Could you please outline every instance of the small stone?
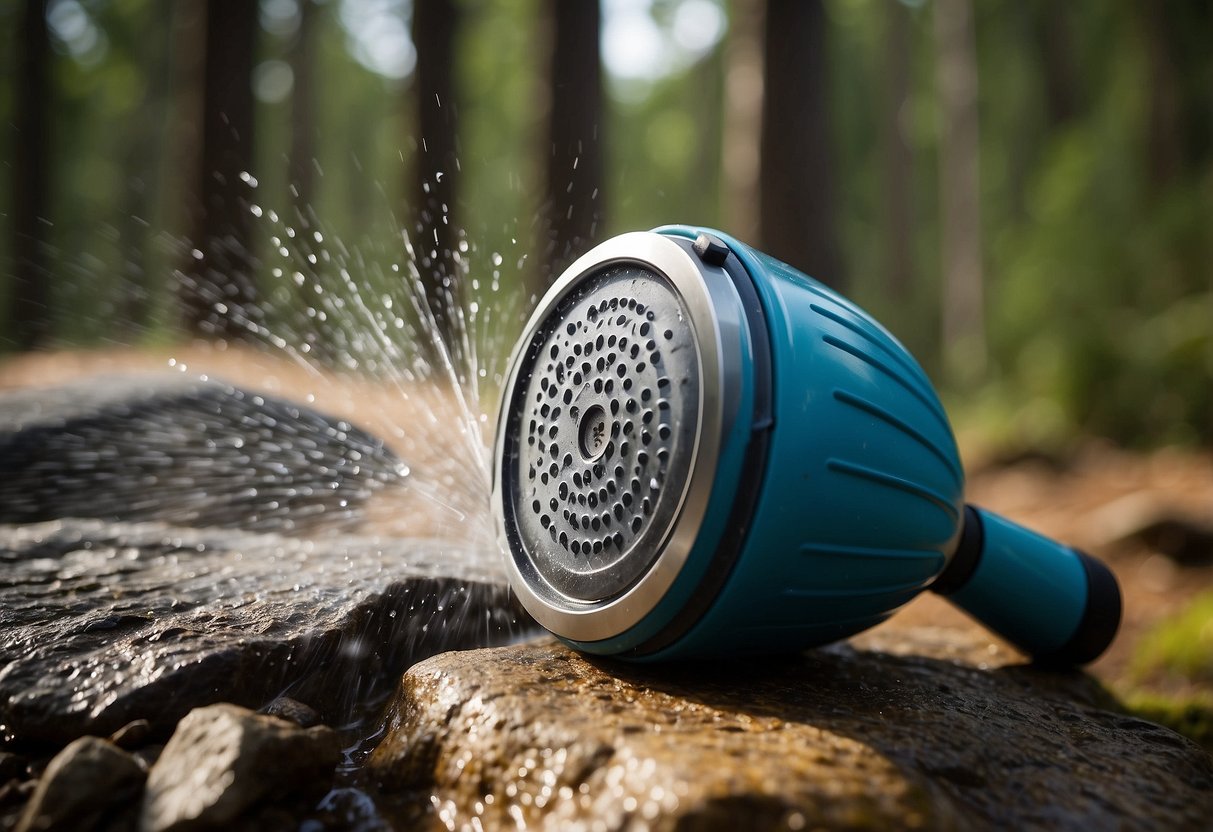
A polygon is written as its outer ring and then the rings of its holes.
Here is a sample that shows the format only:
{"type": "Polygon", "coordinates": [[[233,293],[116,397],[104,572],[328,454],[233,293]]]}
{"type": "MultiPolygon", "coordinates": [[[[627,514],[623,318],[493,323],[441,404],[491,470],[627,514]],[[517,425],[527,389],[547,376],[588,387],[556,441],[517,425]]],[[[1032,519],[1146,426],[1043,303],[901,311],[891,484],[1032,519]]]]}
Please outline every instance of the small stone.
{"type": "Polygon", "coordinates": [[[149,773],[141,811],[140,828],[146,832],[184,832],[225,827],[267,803],[293,794],[322,793],[329,785],[341,751],[338,734],[325,726],[302,729],[279,719],[226,703],[193,710],[182,720],[149,773]]]}
{"type": "Polygon", "coordinates": [[[121,806],[136,795],[144,783],[144,772],[131,756],[107,741],[96,737],[83,737],[70,744],[52,759],[38,784],[17,825],[16,832],[89,829],[98,826],[108,814],[117,814],[121,806]]]}
{"type": "Polygon", "coordinates": [[[151,732],[151,726],[149,721],[145,719],[137,719],[126,724],[111,735],[110,740],[118,747],[129,751],[144,745],[151,732]]]}
{"type": "Polygon", "coordinates": [[[303,728],[309,728],[319,724],[321,720],[319,713],[309,705],[288,697],[282,696],[277,698],[261,709],[261,713],[279,718],[293,723],[303,728]]]}

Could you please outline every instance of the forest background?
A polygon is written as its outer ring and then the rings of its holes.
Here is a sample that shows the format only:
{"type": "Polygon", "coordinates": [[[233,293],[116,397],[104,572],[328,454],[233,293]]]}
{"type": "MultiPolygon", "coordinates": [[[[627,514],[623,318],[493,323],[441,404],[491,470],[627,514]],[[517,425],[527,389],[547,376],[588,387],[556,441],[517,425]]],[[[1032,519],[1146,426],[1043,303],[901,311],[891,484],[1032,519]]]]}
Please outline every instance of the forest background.
{"type": "MultiPolygon", "coordinates": [[[[607,0],[582,2],[410,0],[5,0],[0,10],[0,339],[5,351],[173,344],[192,337],[241,338],[240,308],[272,330],[293,328],[290,274],[322,245],[350,252],[364,286],[391,281],[409,235],[422,280],[439,296],[460,277],[455,305],[510,305],[505,322],[474,333],[484,353],[506,353],[532,297],[575,255],[614,233],[681,221],[723,228],[851,295],[905,342],[940,386],[959,423],[1003,450],[1058,450],[1091,435],[1136,447],[1213,444],[1213,6],[1192,0],[1153,3],[935,0],[607,0]],[[285,226],[310,242],[280,246],[285,226]]],[[[312,322],[319,344],[338,322],[312,322]]],[[[317,346],[315,360],[341,363],[317,346]]]]}

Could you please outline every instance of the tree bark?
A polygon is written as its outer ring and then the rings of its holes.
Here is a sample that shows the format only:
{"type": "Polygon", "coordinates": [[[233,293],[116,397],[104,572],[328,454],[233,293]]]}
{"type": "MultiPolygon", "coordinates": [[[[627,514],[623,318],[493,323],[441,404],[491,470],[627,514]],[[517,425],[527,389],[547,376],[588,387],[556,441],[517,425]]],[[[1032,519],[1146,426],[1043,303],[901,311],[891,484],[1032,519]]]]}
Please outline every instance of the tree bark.
{"type": "Polygon", "coordinates": [[[172,32],[176,10],[172,4],[151,4],[125,34],[123,46],[137,56],[139,64],[149,68],[145,99],[127,122],[123,166],[126,177],[119,227],[125,257],[122,264],[123,285],[113,324],[117,334],[136,340],[146,331],[151,319],[158,293],[164,286],[162,274],[157,272],[154,252],[157,218],[157,196],[161,192],[167,143],[174,57],[174,38],[148,38],[142,35],[145,31],[172,32]]]}
{"type": "Polygon", "coordinates": [[[984,373],[986,358],[981,241],[979,166],[978,76],[972,0],[935,0],[934,29],[936,48],[936,82],[941,124],[939,151],[942,262],[943,266],[942,332],[944,365],[953,381],[963,383],[976,380],[984,373]]]}
{"type": "Polygon", "coordinates": [[[192,202],[195,249],[183,272],[181,295],[186,328],[195,335],[231,339],[249,338],[249,323],[256,319],[254,272],[255,259],[251,247],[251,218],[247,208],[248,183],[244,180],[253,165],[253,99],[251,77],[258,24],[256,4],[241,0],[208,0],[206,11],[203,80],[203,125],[201,161],[192,202]]]}
{"type": "Polygon", "coordinates": [[[909,10],[903,3],[892,1],[885,3],[885,33],[884,98],[882,133],[884,181],[884,210],[885,270],[888,290],[892,297],[904,300],[910,296],[913,277],[913,262],[912,151],[907,138],[906,122],[909,117],[911,86],[910,23],[909,10]]]}
{"type": "Polygon", "coordinates": [[[835,227],[834,157],[828,107],[826,19],[822,0],[768,0],[765,27],[765,54],[760,183],[761,247],[768,253],[840,290],[846,285],[835,227]]]}
{"type": "Polygon", "coordinates": [[[48,305],[50,276],[45,251],[50,170],[48,160],[50,92],[47,80],[50,50],[47,22],[47,0],[27,0],[23,17],[17,66],[18,78],[15,123],[16,130],[13,165],[13,245],[15,269],[6,327],[7,339],[18,350],[30,350],[44,345],[51,332],[51,323],[48,305]]]}
{"type": "Polygon", "coordinates": [[[299,25],[289,57],[293,78],[291,101],[291,143],[288,167],[291,195],[298,209],[305,217],[314,195],[315,165],[315,135],[316,131],[314,77],[315,49],[315,27],[318,11],[315,0],[299,0],[299,25]]]}
{"type": "Polygon", "coordinates": [[[722,141],[723,195],[722,213],[726,228],[740,239],[757,243],[760,239],[760,167],[764,89],[763,32],[765,5],[761,0],[733,0],[731,20],[725,48],[724,120],[722,141]]]}
{"type": "Polygon", "coordinates": [[[1068,5],[1041,0],[1029,8],[1043,76],[1047,119],[1050,128],[1057,128],[1070,122],[1080,115],[1081,105],[1078,74],[1074,64],[1074,44],[1068,5]]]}
{"type": "Polygon", "coordinates": [[[457,226],[453,218],[460,174],[456,131],[458,108],[455,75],[455,39],[459,26],[458,8],[454,0],[422,0],[413,6],[413,39],[417,52],[415,83],[420,146],[415,159],[412,207],[414,235],[412,241],[426,294],[427,305],[439,332],[434,334],[451,344],[452,325],[451,316],[455,303],[452,280],[456,277],[457,226]]]}
{"type": "Polygon", "coordinates": [[[546,259],[549,280],[586,248],[596,235],[602,218],[603,157],[602,140],[603,87],[600,53],[600,3],[596,0],[550,0],[552,43],[549,80],[550,84],[549,152],[546,175],[549,240],[546,259]]]}

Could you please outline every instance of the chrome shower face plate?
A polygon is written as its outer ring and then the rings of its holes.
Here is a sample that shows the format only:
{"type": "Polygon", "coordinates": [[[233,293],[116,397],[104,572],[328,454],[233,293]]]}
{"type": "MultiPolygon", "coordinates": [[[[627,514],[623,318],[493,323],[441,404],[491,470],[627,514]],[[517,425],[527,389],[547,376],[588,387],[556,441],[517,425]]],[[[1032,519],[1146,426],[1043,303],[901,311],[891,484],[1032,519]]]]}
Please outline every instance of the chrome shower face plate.
{"type": "Polygon", "coordinates": [[[511,404],[503,411],[505,451],[501,479],[505,531],[516,556],[522,554],[552,593],[574,603],[593,603],[623,594],[651,568],[677,521],[693,466],[701,417],[701,361],[689,310],[680,292],[661,274],[638,263],[608,263],[583,275],[546,315],[521,355],[511,404]]]}

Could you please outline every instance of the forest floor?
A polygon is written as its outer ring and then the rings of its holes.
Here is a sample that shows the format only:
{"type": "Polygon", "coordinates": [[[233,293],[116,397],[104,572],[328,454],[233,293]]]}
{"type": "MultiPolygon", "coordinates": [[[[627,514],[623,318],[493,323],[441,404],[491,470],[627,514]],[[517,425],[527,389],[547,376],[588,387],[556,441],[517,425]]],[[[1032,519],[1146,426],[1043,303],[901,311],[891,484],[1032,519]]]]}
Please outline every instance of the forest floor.
{"type": "MultiPolygon", "coordinates": [[[[1213,452],[1180,447],[1134,453],[1094,439],[1076,442],[1064,458],[1030,454],[998,459],[967,453],[968,500],[1106,560],[1118,577],[1125,598],[1121,633],[1110,649],[1090,669],[1113,693],[1145,716],[1173,725],[1213,748],[1213,452]]],[[[395,401],[391,389],[372,391],[365,381],[336,381],[309,368],[242,349],[194,347],[161,352],[124,350],[30,354],[0,361],[0,391],[61,383],[100,374],[174,370],[194,375],[205,374],[238,385],[305,401],[398,443],[419,422],[416,397],[410,403],[395,401]]],[[[926,592],[882,627],[928,626],[973,628],[978,625],[941,599],[926,592]]],[[[416,449],[401,455],[412,462],[416,449]]],[[[442,424],[430,411],[428,422],[442,424]]]]}

